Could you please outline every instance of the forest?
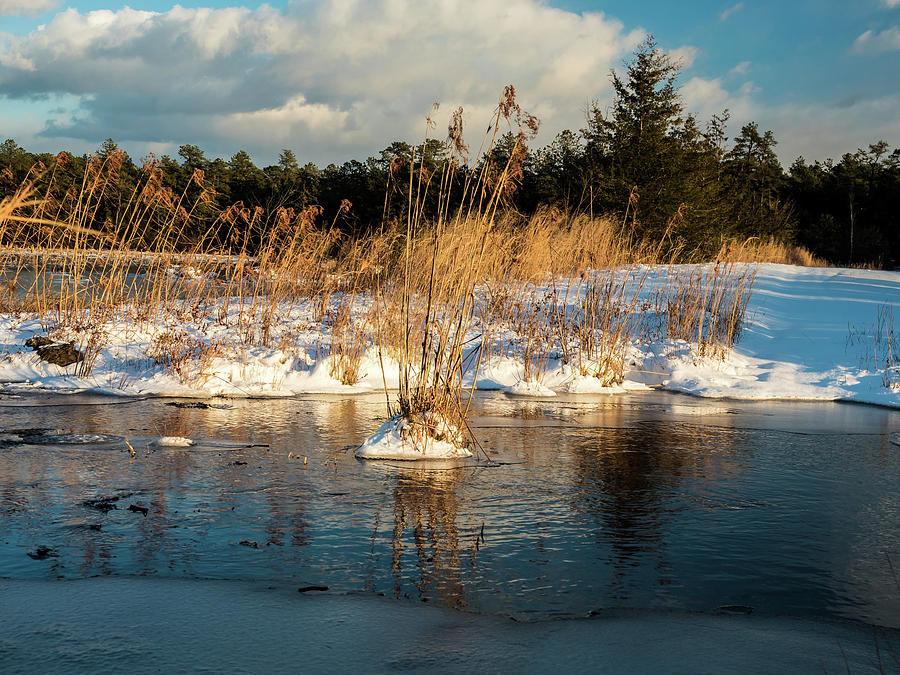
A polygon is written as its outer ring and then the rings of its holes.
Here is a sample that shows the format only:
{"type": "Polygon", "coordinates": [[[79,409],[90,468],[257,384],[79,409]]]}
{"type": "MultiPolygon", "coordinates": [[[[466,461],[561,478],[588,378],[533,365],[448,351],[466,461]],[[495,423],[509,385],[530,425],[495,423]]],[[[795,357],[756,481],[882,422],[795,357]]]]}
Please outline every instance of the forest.
{"type": "Polygon", "coordinates": [[[227,159],[208,157],[198,145],[180,145],[176,156],[131,158],[110,138],[89,155],[31,153],[11,138],[0,144],[0,198],[11,196],[25,183],[32,185],[34,194],[62,212],[83,196],[86,177],[101,171],[115,179],[105,182],[86,227],[116,229],[132,196],[150,184],[184,213],[180,228],[186,242],[211,241],[224,248],[252,251],[259,233],[280,222],[293,223],[299,214],[315,228],[336,228],[347,236],[364,235],[407,217],[410,176],[425,177],[423,207],[427,218],[462,206],[464,182],[474,174],[507,172],[502,192],[503,208],[526,219],[540,209],[610,216],[622,223],[622,232],[639,240],[657,242],[668,250],[714,255],[722,241],[754,239],[801,246],[833,264],[892,268],[900,264],[900,150],[880,140],[835,159],[808,161],[800,156],[786,169],[778,159],[775,134],[751,121],[729,138],[727,109],[705,121],[686,111],[678,84],[680,65],[649,39],[638,48],[623,73],[610,73],[615,99],[610,107],[591,106],[582,129],[562,131],[545,147],[531,147],[540,121],[516,107],[514,127],[488,129],[490,151],[478,156],[461,138],[462,110],[455,112],[445,140],[439,132],[421,142],[392,141],[376,156],[321,167],[305,162],[290,149],[283,149],[276,164],[259,168],[244,149],[227,159]],[[446,175],[438,169],[447,162],[457,163],[450,185],[428,187],[429,178],[446,175]]]}

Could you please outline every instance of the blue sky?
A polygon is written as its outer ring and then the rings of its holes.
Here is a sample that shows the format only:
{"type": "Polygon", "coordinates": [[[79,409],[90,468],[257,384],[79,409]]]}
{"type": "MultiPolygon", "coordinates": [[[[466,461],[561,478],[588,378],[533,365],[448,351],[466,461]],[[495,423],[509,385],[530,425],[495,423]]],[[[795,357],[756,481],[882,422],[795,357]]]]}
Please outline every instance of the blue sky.
{"type": "Polygon", "coordinates": [[[697,1],[693,3],[559,0],[314,0],[254,2],[136,0],[126,4],[107,0],[0,0],[0,136],[14,138],[28,149],[89,151],[110,136],[137,157],[150,152],[174,154],[181,143],[195,143],[212,155],[225,156],[246,148],[260,164],[273,161],[282,147],[292,148],[301,160],[321,164],[372,155],[395,139],[419,139],[431,101],[442,101],[442,116],[461,104],[472,129],[482,127],[504,83],[516,84],[522,105],[544,120],[539,142],[549,142],[558,130],[583,126],[584,110],[593,102],[610,102],[609,68],[621,66],[643,35],[653,33],[661,46],[683,59],[682,92],[688,109],[704,118],[726,107],[731,110],[730,136],[750,119],[775,132],[782,161],[835,157],[882,138],[897,148],[900,137],[900,0],[697,1]]]}

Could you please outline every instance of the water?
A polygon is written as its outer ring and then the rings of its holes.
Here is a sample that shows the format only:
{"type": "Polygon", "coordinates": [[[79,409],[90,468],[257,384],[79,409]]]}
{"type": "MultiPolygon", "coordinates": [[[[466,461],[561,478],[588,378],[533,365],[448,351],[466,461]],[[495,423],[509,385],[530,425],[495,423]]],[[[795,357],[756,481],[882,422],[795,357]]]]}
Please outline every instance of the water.
{"type": "Polygon", "coordinates": [[[711,612],[723,606],[751,607],[754,615],[844,619],[900,629],[900,449],[888,440],[900,430],[900,411],[835,403],[709,401],[658,392],[609,397],[526,400],[495,394],[479,395],[472,426],[493,461],[424,466],[355,460],[353,450],[384,418],[384,395],[219,401],[201,409],[184,402],[65,396],[0,396],[0,578],[43,579],[132,575],[164,578],[265,580],[327,586],[333,591],[364,591],[526,620],[573,616],[613,607],[711,612]],[[150,448],[147,442],[162,435],[190,436],[199,442],[192,448],[150,448]]]}

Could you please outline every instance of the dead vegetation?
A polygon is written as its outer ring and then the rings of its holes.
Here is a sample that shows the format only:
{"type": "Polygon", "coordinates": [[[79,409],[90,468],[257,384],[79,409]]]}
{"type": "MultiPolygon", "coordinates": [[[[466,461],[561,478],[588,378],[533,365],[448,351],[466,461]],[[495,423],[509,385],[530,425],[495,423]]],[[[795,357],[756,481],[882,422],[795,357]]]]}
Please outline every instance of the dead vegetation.
{"type": "MultiPolygon", "coordinates": [[[[489,358],[508,355],[524,363],[523,380],[540,383],[551,364],[568,364],[577,375],[596,378],[604,387],[620,384],[625,376],[628,350],[634,339],[646,336],[646,313],[655,310],[659,338],[688,340],[702,356],[724,357],[738,339],[755,273],[751,261],[821,264],[801,250],[755,240],[725,243],[715,264],[684,269],[674,266],[676,251],[657,242],[635,240],[619,220],[544,206],[527,218],[507,207],[507,196],[517,189],[527,144],[537,130],[537,120],[520,108],[510,86],[501,98],[477,157],[487,158],[501,130],[510,129],[517,139],[505,163],[480,162],[469,172],[459,113],[453,116],[446,142],[451,151],[437,168],[426,169],[421,157],[392,166],[390,190],[404,190],[406,210],[389,217],[373,232],[353,238],[320,224],[321,206],[269,213],[240,204],[209,216],[211,193],[200,171],[179,194],[164,186],[160,167],[150,157],[128,201],[114,214],[100,214],[101,195],[117,178],[124,154],[114,151],[90,161],[78,187],[54,198],[55,176],[38,166],[14,195],[0,202],[0,312],[39,315],[45,332],[70,336],[84,356],[75,373],[87,378],[106,345],[110,325],[152,335],[146,356],[188,387],[208,381],[215,357],[264,346],[289,353],[294,309],[302,305],[325,329],[331,376],[347,386],[358,382],[365,353],[374,347],[383,365],[398,362],[399,390],[389,410],[416,424],[465,430],[475,371],[489,358]],[[663,288],[647,289],[648,272],[653,265],[669,265],[663,288]],[[190,239],[187,226],[203,212],[210,223],[208,236],[190,239]],[[451,211],[449,189],[463,177],[463,208],[451,211]],[[213,337],[216,328],[228,329],[229,344],[213,337]],[[437,201],[437,217],[426,217],[426,204],[437,201]],[[497,340],[498,331],[512,332],[512,339],[497,340]]],[[[427,119],[426,140],[435,125],[427,119]]]]}

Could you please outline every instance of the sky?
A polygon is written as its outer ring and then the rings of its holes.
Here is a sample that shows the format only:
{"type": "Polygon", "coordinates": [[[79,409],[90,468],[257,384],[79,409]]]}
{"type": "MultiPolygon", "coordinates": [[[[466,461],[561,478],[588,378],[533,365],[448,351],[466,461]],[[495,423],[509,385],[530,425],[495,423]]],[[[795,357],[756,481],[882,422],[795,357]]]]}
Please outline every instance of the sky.
{"type": "Polygon", "coordinates": [[[504,85],[515,85],[520,105],[543,121],[537,145],[549,143],[560,130],[584,128],[586,111],[595,104],[605,108],[611,101],[610,69],[621,69],[647,33],[683,64],[679,79],[686,109],[704,120],[728,108],[731,139],[751,120],[775,133],[780,160],[787,166],[799,155],[811,161],[836,158],[881,139],[900,147],[900,0],[699,0],[685,4],[662,0],[337,0],[183,0],[178,4],[157,0],[0,0],[0,138],[12,138],[31,151],[91,152],[110,137],[137,159],[151,152],[175,156],[181,144],[196,144],[210,157],[229,157],[243,148],[261,165],[275,162],[282,148],[292,149],[300,162],[323,165],[376,155],[394,140],[421,141],[433,102],[441,103],[429,136],[443,138],[451,111],[463,106],[469,144],[477,148],[504,85]]]}

